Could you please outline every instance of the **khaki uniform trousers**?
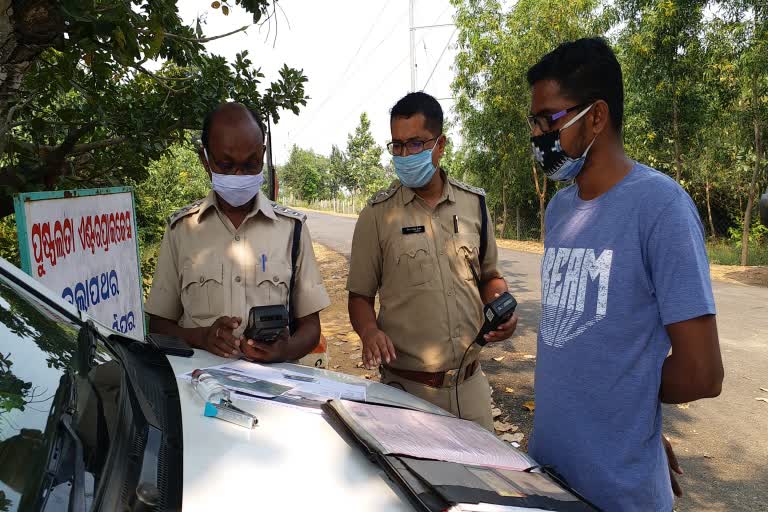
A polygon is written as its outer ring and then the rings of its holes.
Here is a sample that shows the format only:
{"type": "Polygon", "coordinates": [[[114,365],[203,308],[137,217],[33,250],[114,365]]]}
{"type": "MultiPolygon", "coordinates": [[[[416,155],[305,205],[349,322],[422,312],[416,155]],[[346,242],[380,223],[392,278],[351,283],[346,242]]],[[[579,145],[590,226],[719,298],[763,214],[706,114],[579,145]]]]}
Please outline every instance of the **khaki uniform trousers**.
{"type": "MultiPolygon", "coordinates": [[[[458,395],[460,402],[462,418],[473,421],[490,431],[494,432],[491,401],[491,394],[489,382],[481,367],[468,379],[458,384],[458,395]]],[[[458,416],[459,412],[456,401],[456,390],[454,386],[446,387],[434,387],[406,379],[387,371],[386,367],[380,367],[381,382],[388,385],[401,389],[458,416]]]]}

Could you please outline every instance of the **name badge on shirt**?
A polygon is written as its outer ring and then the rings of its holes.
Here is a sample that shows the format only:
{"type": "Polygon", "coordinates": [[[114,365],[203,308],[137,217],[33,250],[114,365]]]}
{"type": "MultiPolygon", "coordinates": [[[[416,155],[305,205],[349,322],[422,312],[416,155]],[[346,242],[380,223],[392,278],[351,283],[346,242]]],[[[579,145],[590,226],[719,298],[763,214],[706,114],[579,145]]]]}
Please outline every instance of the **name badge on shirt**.
{"type": "Polygon", "coordinates": [[[411,234],[424,233],[425,231],[425,226],[421,225],[422,226],[417,226],[403,227],[402,230],[402,234],[407,235],[407,234],[411,234]]]}

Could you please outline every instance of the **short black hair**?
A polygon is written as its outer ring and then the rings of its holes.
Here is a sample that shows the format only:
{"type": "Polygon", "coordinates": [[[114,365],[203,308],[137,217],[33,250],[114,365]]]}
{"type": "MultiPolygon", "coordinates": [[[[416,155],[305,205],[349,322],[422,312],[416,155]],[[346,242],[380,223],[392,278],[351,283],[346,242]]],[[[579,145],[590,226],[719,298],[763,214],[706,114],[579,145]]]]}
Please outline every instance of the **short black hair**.
{"type": "Polygon", "coordinates": [[[560,44],[556,49],[546,55],[527,71],[527,79],[530,86],[542,80],[552,80],[558,83],[563,94],[580,104],[603,100],[608,104],[612,124],[617,134],[622,132],[624,105],[624,91],[621,67],[613,51],[603,38],[595,37],[593,38],[584,38],[560,44]]]}
{"type": "Polygon", "coordinates": [[[425,117],[425,126],[427,130],[438,135],[442,134],[444,121],[443,112],[439,102],[432,96],[423,92],[412,92],[400,99],[392,108],[390,112],[390,122],[397,117],[402,117],[409,118],[414,115],[421,114],[425,117]]]}
{"type": "MultiPolygon", "coordinates": [[[[217,107],[206,114],[203,123],[201,137],[201,143],[204,148],[208,149],[209,145],[209,135],[211,123],[215,115],[224,107],[231,104],[227,102],[219,105],[217,107]]],[[[248,111],[255,122],[261,130],[263,138],[266,139],[266,131],[259,112],[252,108],[246,107],[244,106],[248,111]]]]}

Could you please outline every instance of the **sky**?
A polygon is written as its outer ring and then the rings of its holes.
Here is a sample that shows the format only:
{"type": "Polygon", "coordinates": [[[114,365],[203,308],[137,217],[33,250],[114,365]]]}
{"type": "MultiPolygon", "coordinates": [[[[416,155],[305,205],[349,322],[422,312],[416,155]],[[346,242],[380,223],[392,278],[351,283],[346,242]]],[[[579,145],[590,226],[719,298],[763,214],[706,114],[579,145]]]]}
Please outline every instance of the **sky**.
{"type": "MultiPolygon", "coordinates": [[[[265,73],[264,89],[278,77],[278,70],[284,64],[302,70],[308,79],[304,89],[310,98],[297,116],[285,110],[274,128],[273,148],[276,164],[285,163],[293,144],[328,156],[333,143],[345,150],[348,135],[358,125],[361,112],[368,112],[374,138],[383,147],[389,139],[389,108],[410,89],[409,37],[409,0],[280,0],[276,27],[273,19],[271,28],[252,26],[245,32],[207,43],[207,49],[232,61],[238,52],[248,48],[251,61],[265,73]]],[[[416,90],[423,90],[439,99],[448,120],[452,117],[453,102],[450,86],[453,76],[456,35],[454,26],[416,30],[416,90]]],[[[228,32],[252,22],[251,16],[242,9],[233,7],[228,17],[210,7],[210,2],[203,0],[180,0],[178,9],[185,22],[191,25],[200,14],[206,16],[205,34],[211,36],[228,32]]],[[[414,26],[452,24],[455,11],[448,0],[414,0],[414,26]]]]}

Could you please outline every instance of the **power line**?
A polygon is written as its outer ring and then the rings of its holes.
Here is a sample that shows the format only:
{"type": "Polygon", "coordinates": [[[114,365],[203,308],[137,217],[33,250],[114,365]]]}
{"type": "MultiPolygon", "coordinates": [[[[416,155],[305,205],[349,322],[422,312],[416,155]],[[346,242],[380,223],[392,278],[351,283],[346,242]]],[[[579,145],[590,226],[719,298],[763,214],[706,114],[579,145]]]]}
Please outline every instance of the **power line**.
{"type": "Polygon", "coordinates": [[[367,31],[363,40],[359,45],[355,53],[348,63],[345,69],[338,79],[334,84],[329,93],[317,108],[316,113],[319,113],[320,111],[334,95],[334,92],[337,90],[339,85],[343,82],[361,50],[372,34],[377,22],[392,0],[387,0],[387,1],[382,8],[373,19],[370,27],[367,31]]]}
{"type": "MultiPolygon", "coordinates": [[[[320,114],[322,110],[328,103],[332,99],[339,96],[338,85],[344,80],[342,76],[323,101],[318,106],[311,117],[294,135],[294,139],[298,138],[314,121],[320,114]]],[[[390,81],[393,72],[400,68],[408,56],[407,56],[387,73],[374,92],[380,90],[382,86],[390,81]]],[[[384,42],[395,35],[393,29],[400,21],[398,19],[382,40],[371,50],[366,53],[366,57],[373,54],[384,42]]],[[[435,25],[451,8],[450,3],[435,19],[432,26],[420,27],[418,28],[426,28],[447,26],[449,25],[435,25]]],[[[375,20],[379,18],[392,0],[389,0],[376,16],[369,32],[368,37],[372,32],[373,26],[375,26],[375,20]]],[[[367,36],[359,47],[346,69],[345,75],[368,38],[367,36]]],[[[341,120],[345,120],[359,108],[359,107],[369,99],[367,97],[352,110],[347,113],[341,120]]],[[[417,46],[423,43],[426,36],[424,33],[415,45],[417,46]]],[[[353,77],[359,72],[361,68],[357,68],[352,74],[353,77]]],[[[368,93],[368,97],[372,95],[372,93],[368,93]]]]}
{"type": "Polygon", "coordinates": [[[451,42],[458,28],[455,28],[448,40],[436,62],[423,88],[422,87],[422,91],[426,89],[440,62],[451,42]]]}

